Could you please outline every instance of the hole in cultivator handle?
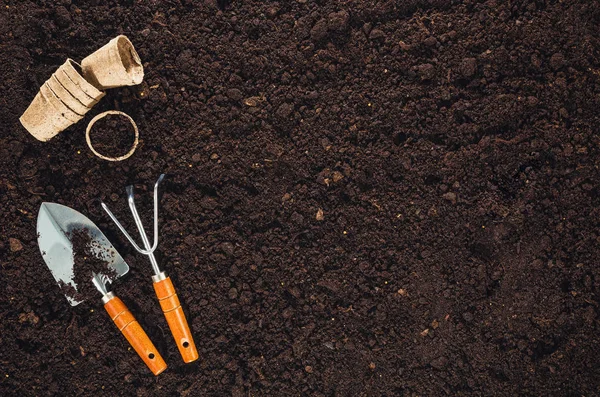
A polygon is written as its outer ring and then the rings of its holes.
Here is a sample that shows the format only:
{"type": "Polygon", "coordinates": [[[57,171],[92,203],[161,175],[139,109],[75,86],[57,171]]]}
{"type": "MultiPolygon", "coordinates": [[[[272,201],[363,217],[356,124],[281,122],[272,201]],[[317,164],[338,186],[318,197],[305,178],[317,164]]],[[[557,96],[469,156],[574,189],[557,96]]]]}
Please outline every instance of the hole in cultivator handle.
{"type": "Polygon", "coordinates": [[[152,353],[151,353],[147,356],[151,359],[154,359],[155,357],[156,356],[152,353]]]}

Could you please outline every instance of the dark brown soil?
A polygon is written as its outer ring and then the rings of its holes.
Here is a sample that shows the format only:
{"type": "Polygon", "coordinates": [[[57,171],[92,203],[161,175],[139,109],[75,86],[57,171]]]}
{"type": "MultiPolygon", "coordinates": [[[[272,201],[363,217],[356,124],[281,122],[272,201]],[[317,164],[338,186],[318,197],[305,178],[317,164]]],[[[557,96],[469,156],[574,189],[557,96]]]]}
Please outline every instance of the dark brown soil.
{"type": "Polygon", "coordinates": [[[499,395],[591,396],[600,394],[600,339],[599,335],[600,249],[600,135],[600,7],[596,1],[485,0],[325,1],[24,1],[3,1],[0,13],[0,234],[0,342],[0,395],[333,396],[499,395]],[[153,377],[96,302],[71,308],[47,270],[36,245],[35,219],[41,201],[64,203],[86,214],[103,229],[132,268],[117,289],[170,366],[162,375],[153,377]],[[47,143],[36,142],[17,121],[41,85],[68,56],[78,61],[120,33],[128,34],[144,63],[146,75],[142,86],[111,90],[84,120],[47,143]],[[151,223],[152,185],[162,171],[170,174],[161,203],[160,265],[172,276],[196,339],[200,360],[183,364],[154,294],[148,260],[134,251],[102,211],[98,200],[104,200],[123,221],[131,220],[123,187],[135,182],[146,225],[151,223]],[[92,116],[110,108],[129,113],[140,126],[141,144],[134,156],[119,164],[94,158],[85,145],[84,130],[92,116]]]}
{"type": "MultiPolygon", "coordinates": [[[[95,299],[98,304],[101,300],[102,294],[97,290],[92,281],[94,275],[106,275],[110,280],[114,280],[117,275],[116,271],[109,267],[110,262],[105,259],[102,255],[98,255],[103,249],[96,240],[93,239],[88,229],[80,229],[71,231],[68,237],[71,241],[73,245],[73,268],[74,278],[73,280],[77,287],[75,294],[68,290],[62,292],[79,301],[95,299]]],[[[109,282],[107,290],[111,290],[109,282]]]]}
{"type": "Polygon", "coordinates": [[[118,157],[123,156],[130,151],[134,143],[135,135],[135,131],[133,126],[130,121],[124,115],[110,114],[95,122],[90,131],[90,141],[95,150],[102,155],[109,157],[118,157]]]}

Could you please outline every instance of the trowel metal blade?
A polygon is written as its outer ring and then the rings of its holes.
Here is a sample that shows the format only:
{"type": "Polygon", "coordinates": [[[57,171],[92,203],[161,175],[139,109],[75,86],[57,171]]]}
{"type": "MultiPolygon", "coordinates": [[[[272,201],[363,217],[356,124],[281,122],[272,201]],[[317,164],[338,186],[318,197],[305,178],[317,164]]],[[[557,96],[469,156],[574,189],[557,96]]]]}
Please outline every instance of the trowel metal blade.
{"type": "MultiPolygon", "coordinates": [[[[54,203],[41,203],[37,221],[38,243],[43,258],[58,284],[71,286],[77,290],[77,286],[74,280],[74,258],[73,245],[70,237],[73,231],[80,230],[87,230],[93,243],[90,248],[93,255],[107,263],[107,267],[114,271],[116,278],[126,274],[129,269],[128,265],[96,225],[84,215],[66,206],[54,203]]],[[[75,306],[82,302],[75,299],[68,295],[65,295],[71,305],[75,306]]],[[[107,275],[112,283],[111,275],[107,275]]]]}

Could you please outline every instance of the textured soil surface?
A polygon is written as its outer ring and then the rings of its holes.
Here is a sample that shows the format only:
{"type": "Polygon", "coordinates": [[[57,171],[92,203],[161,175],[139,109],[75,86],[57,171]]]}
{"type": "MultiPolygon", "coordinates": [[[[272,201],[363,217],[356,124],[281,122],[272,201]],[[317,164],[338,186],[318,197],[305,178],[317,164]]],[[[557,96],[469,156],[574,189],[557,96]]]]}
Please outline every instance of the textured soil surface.
{"type": "Polygon", "coordinates": [[[600,4],[587,0],[542,1],[522,0],[289,1],[193,0],[143,1],[6,1],[0,7],[0,395],[277,396],[388,396],[499,395],[591,396],[600,394],[600,266],[600,135],[600,4]],[[154,378],[117,330],[97,299],[71,308],[46,268],[36,242],[36,211],[44,200],[69,205],[97,223],[131,266],[129,274],[112,286],[142,324],[170,367],[154,378]],[[129,35],[145,65],[145,80],[140,86],[114,89],[80,122],[45,144],[34,140],[17,121],[44,81],[69,57],[79,61],[120,33],[129,35]],[[153,184],[161,173],[167,173],[160,210],[159,261],[174,281],[193,331],[201,359],[184,365],[155,297],[148,258],[136,253],[100,208],[103,199],[134,234],[124,188],[136,184],[137,205],[150,229],[153,184]],[[140,147],[130,159],[116,164],[95,158],[85,144],[85,126],[94,115],[113,108],[130,114],[140,127],[140,147]]]}

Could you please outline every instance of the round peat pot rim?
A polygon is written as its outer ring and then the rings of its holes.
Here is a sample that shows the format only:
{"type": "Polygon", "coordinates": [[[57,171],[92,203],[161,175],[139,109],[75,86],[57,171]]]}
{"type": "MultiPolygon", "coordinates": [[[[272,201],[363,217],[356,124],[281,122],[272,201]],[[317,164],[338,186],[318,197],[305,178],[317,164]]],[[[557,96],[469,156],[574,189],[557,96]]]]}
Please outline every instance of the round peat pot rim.
{"type": "Polygon", "coordinates": [[[123,112],[114,110],[110,110],[99,114],[94,117],[89,123],[86,129],[86,141],[88,146],[93,153],[98,157],[104,160],[111,161],[121,161],[126,159],[130,157],[135,151],[138,145],[139,141],[139,131],[137,126],[134,120],[127,114],[123,112]],[[134,128],[134,141],[132,146],[128,152],[125,155],[117,157],[111,157],[103,155],[97,151],[96,151],[91,142],[90,135],[91,130],[94,124],[99,120],[110,115],[118,115],[126,117],[134,128]]]}

